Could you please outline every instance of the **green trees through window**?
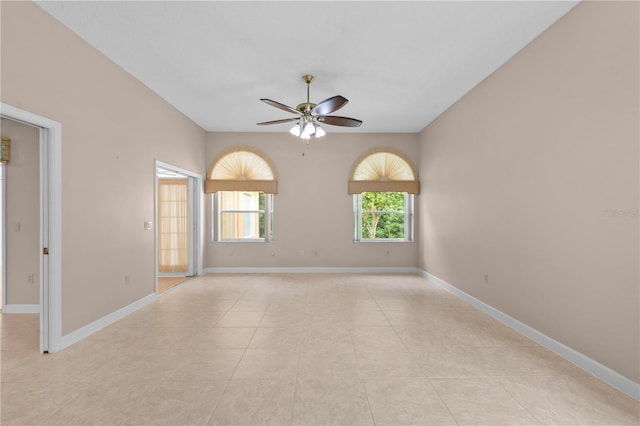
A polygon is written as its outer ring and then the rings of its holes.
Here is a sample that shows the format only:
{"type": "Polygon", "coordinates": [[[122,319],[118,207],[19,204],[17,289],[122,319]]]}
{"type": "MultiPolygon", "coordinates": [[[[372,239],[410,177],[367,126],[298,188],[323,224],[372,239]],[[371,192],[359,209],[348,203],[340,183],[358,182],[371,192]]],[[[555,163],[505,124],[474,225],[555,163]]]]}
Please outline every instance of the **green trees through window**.
{"type": "Polygon", "coordinates": [[[362,195],[362,234],[363,239],[390,238],[404,238],[404,207],[405,201],[403,193],[393,193],[365,192],[362,195]]]}
{"type": "Polygon", "coordinates": [[[410,240],[406,230],[407,218],[411,211],[409,201],[411,196],[401,192],[365,192],[355,196],[356,220],[356,241],[367,240],[410,240]]]}

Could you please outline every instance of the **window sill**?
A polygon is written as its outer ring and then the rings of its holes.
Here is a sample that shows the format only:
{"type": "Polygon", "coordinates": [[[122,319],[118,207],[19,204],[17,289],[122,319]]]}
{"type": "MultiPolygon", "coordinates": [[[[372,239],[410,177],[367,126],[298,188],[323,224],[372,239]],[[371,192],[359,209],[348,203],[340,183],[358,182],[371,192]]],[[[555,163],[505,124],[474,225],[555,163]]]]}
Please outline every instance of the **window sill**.
{"type": "Polygon", "coordinates": [[[211,242],[216,243],[266,243],[270,242],[270,241],[263,239],[225,239],[221,240],[214,240],[211,242]]]}
{"type": "Polygon", "coordinates": [[[412,243],[415,242],[411,240],[395,239],[364,239],[362,240],[353,240],[354,243],[412,243]]]}

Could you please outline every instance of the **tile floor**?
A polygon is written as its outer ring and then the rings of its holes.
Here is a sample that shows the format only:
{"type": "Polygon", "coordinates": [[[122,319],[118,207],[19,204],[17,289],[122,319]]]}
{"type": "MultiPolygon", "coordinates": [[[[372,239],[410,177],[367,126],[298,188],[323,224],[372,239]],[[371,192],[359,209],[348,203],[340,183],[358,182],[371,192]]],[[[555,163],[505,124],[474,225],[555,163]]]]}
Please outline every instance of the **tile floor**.
{"type": "Polygon", "coordinates": [[[355,275],[297,274],[293,275],[222,275],[198,277],[162,295],[156,302],[57,354],[37,355],[37,315],[4,315],[2,319],[2,413],[2,425],[457,425],[638,425],[640,404],[416,275],[355,275]]]}

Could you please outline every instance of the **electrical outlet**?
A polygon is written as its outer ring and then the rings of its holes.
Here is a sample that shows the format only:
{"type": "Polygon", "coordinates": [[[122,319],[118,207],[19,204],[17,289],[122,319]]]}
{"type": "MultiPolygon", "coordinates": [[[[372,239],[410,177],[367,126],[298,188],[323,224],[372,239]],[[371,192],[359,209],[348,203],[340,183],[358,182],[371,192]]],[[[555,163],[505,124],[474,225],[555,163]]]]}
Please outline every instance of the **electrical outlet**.
{"type": "Polygon", "coordinates": [[[130,284],[130,276],[129,274],[125,274],[124,279],[124,284],[126,285],[130,284]]]}
{"type": "Polygon", "coordinates": [[[386,256],[390,256],[390,250],[386,250],[386,256]]]}
{"type": "Polygon", "coordinates": [[[489,275],[485,274],[484,277],[484,281],[485,283],[489,283],[489,275]]]}
{"type": "Polygon", "coordinates": [[[319,254],[318,250],[315,250],[314,252],[314,256],[317,257],[319,256],[319,254]]]}
{"type": "Polygon", "coordinates": [[[34,274],[29,274],[28,277],[28,282],[33,284],[35,281],[35,279],[34,274]]]}

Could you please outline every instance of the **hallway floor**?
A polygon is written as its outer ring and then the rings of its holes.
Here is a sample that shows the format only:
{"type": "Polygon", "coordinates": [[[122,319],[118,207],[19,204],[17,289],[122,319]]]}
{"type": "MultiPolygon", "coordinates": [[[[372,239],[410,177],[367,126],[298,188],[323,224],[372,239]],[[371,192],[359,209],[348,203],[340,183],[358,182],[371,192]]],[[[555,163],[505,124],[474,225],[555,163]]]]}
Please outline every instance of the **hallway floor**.
{"type": "Polygon", "coordinates": [[[640,404],[422,278],[411,275],[284,274],[280,275],[211,275],[199,277],[161,296],[157,301],[57,354],[38,355],[37,315],[2,315],[1,424],[6,425],[381,425],[579,425],[638,425],[640,404]]]}
{"type": "Polygon", "coordinates": [[[188,280],[192,278],[191,276],[187,277],[183,276],[181,277],[158,277],[157,282],[157,293],[160,294],[188,280]]]}

